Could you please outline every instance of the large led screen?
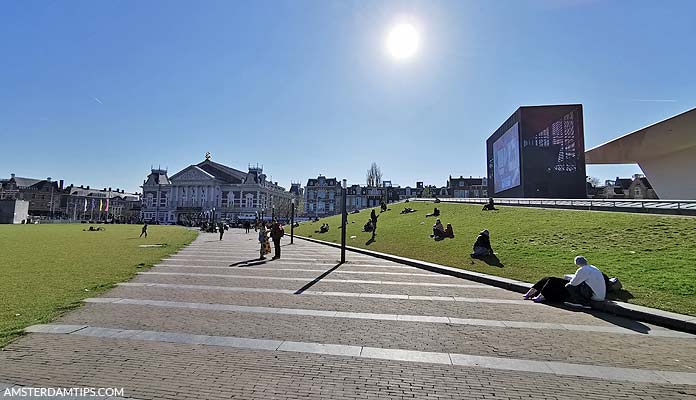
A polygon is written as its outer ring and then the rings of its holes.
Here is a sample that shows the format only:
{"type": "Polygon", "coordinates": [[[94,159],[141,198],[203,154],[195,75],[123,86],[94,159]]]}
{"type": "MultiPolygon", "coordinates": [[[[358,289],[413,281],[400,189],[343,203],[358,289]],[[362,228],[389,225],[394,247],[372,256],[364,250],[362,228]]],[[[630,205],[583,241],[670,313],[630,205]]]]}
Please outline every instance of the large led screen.
{"type": "Polygon", "coordinates": [[[497,193],[520,185],[520,164],[519,141],[518,122],[511,127],[504,134],[493,143],[494,171],[494,191],[497,193]]]}

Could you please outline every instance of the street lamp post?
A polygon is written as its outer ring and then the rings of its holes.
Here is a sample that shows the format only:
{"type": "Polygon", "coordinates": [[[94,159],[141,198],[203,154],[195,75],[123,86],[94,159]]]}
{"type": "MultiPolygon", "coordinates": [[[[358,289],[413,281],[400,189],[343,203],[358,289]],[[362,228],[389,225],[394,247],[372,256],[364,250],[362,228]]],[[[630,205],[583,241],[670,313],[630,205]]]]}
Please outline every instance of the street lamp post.
{"type": "Polygon", "coordinates": [[[293,244],[294,242],[294,227],[295,207],[295,199],[294,196],[291,200],[291,242],[289,243],[293,244]]]}
{"type": "Polygon", "coordinates": [[[343,178],[342,183],[342,197],[341,201],[342,207],[341,206],[342,219],[341,242],[341,263],[345,263],[346,240],[347,218],[346,206],[347,188],[347,180],[343,178]]]}

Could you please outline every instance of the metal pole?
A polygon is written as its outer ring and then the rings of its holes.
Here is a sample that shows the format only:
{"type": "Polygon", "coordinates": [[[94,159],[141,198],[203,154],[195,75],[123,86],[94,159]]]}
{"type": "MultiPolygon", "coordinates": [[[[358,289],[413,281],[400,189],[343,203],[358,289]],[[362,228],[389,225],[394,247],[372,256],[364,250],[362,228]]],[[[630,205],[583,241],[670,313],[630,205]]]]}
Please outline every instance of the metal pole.
{"type": "Polygon", "coordinates": [[[294,242],[294,227],[295,207],[295,200],[293,197],[292,201],[291,210],[291,239],[290,243],[293,244],[294,242]]]}
{"type": "Polygon", "coordinates": [[[347,218],[346,207],[346,196],[347,188],[346,190],[347,182],[344,178],[343,182],[342,193],[342,199],[341,201],[342,205],[341,209],[342,217],[341,244],[341,263],[345,263],[346,239],[347,218]]]}

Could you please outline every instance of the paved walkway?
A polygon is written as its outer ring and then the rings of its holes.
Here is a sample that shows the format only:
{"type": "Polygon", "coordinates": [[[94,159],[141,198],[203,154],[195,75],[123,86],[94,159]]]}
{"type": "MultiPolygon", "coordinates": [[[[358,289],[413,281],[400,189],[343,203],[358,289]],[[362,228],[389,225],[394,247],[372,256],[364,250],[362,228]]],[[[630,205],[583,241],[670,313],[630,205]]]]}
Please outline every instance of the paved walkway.
{"type": "Polygon", "coordinates": [[[48,325],[32,327],[30,334],[12,343],[0,355],[0,399],[4,385],[39,387],[125,387],[125,397],[141,399],[232,398],[285,399],[446,398],[643,399],[694,398],[696,394],[696,336],[605,315],[573,311],[522,301],[519,294],[350,252],[346,264],[338,266],[339,250],[297,239],[294,245],[284,244],[282,260],[258,262],[256,235],[232,230],[220,241],[213,234],[202,234],[193,244],[100,298],[88,299],[85,306],[48,325]]]}

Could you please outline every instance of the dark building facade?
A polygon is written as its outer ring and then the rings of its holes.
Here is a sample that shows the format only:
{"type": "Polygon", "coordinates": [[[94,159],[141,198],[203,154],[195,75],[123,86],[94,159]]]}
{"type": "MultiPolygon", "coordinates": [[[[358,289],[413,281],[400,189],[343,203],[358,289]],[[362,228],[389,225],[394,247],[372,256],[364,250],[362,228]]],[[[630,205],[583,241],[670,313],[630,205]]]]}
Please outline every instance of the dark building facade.
{"type": "Polygon", "coordinates": [[[563,198],[586,198],[586,178],[583,119],[582,104],[573,105],[525,106],[518,108],[487,140],[488,195],[492,197],[563,198]]]}

